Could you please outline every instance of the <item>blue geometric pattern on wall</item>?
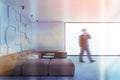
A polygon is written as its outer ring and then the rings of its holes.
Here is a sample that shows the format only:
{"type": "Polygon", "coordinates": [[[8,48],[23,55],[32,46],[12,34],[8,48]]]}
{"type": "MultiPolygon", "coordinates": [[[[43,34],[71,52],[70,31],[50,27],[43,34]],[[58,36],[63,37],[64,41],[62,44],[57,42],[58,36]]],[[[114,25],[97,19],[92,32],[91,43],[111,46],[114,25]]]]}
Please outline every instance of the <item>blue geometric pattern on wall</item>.
{"type": "Polygon", "coordinates": [[[7,17],[8,21],[6,22],[8,22],[8,26],[6,26],[4,33],[4,40],[7,47],[7,53],[9,53],[9,49],[11,48],[15,50],[16,51],[21,51],[31,48],[32,39],[31,41],[32,36],[32,32],[31,28],[32,30],[32,25],[30,20],[29,20],[20,13],[17,11],[8,6],[7,7],[7,17]],[[25,21],[22,21],[23,20],[25,21]]]}

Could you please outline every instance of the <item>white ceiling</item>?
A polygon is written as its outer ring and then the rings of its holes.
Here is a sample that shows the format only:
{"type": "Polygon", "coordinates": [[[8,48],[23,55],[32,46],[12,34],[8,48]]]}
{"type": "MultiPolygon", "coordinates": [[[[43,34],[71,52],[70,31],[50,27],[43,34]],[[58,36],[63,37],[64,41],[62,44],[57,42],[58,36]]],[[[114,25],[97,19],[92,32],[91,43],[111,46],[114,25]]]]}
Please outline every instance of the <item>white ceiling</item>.
{"type": "MultiPolygon", "coordinates": [[[[30,17],[31,14],[33,14],[33,18],[31,19],[35,20],[38,19],[40,21],[50,21],[52,20],[57,21],[74,22],[98,22],[102,20],[100,19],[107,16],[103,16],[104,13],[108,13],[105,11],[108,11],[108,1],[114,1],[112,0],[1,0],[4,2],[7,4],[8,4],[19,10],[25,15],[28,17],[30,17]],[[23,5],[25,6],[25,10],[21,10],[21,6],[23,5]],[[101,1],[104,1],[104,3],[101,3],[101,1]],[[104,12],[101,11],[105,10],[104,11],[104,12]]],[[[114,6],[113,4],[112,6],[114,6]]],[[[115,12],[114,14],[116,14],[115,12]]]]}

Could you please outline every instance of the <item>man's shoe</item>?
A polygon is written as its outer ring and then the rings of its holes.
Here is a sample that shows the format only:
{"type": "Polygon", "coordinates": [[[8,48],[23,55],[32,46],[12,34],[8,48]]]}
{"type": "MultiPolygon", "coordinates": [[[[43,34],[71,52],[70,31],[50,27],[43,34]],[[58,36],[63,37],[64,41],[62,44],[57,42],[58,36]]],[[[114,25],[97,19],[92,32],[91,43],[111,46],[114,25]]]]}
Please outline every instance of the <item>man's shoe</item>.
{"type": "Polygon", "coordinates": [[[82,63],[84,63],[84,61],[79,61],[82,63]]]}
{"type": "Polygon", "coordinates": [[[95,60],[91,60],[90,63],[96,62],[95,61],[95,60]]]}

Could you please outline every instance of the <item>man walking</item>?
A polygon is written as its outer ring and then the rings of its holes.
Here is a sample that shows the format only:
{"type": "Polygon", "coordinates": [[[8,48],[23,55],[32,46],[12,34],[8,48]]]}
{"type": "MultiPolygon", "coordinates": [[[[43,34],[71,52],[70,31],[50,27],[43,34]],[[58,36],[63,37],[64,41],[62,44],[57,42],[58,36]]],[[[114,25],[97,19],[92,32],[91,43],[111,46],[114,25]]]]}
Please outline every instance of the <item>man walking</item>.
{"type": "Polygon", "coordinates": [[[95,61],[93,60],[92,60],[89,49],[88,44],[88,39],[91,39],[91,36],[88,34],[86,29],[82,29],[82,33],[79,37],[79,44],[81,48],[80,57],[79,56],[80,60],[79,58],[80,62],[84,63],[83,59],[83,55],[85,51],[87,52],[87,56],[89,60],[91,63],[95,61]]]}

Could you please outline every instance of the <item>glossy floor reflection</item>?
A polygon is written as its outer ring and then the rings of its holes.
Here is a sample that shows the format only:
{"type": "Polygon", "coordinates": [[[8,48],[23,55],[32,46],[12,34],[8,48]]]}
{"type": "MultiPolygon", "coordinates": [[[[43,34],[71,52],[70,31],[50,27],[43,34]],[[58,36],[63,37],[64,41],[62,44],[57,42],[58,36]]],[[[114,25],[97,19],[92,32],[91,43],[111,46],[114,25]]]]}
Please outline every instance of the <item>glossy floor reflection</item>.
{"type": "Polygon", "coordinates": [[[97,61],[93,63],[89,63],[89,62],[86,56],[84,57],[85,63],[80,63],[79,60],[79,56],[68,56],[69,59],[72,59],[73,63],[74,61],[75,67],[75,72],[74,77],[69,77],[61,76],[63,77],[57,76],[58,77],[54,76],[52,76],[46,77],[48,76],[37,77],[33,76],[27,77],[23,76],[25,77],[0,77],[0,80],[120,80],[120,56],[92,56],[94,60],[95,60],[97,61]]]}

